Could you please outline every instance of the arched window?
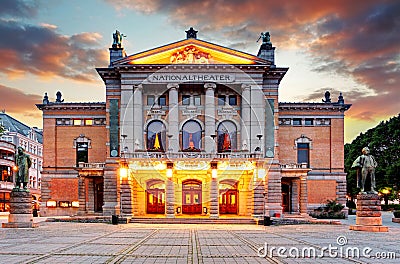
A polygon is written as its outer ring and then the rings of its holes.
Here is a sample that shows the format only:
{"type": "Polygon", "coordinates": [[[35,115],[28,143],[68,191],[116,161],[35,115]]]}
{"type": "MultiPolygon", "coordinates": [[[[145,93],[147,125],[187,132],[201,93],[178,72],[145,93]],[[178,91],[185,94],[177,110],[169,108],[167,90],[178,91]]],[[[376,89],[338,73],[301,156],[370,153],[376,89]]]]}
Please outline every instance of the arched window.
{"type": "Polygon", "coordinates": [[[200,151],[201,147],[202,132],[200,124],[196,121],[190,120],[185,123],[182,128],[182,150],[187,151],[200,151]]]}
{"type": "Polygon", "coordinates": [[[160,151],[165,151],[166,133],[165,125],[160,121],[153,121],[148,124],[147,129],[147,150],[160,151]]]}
{"type": "Polygon", "coordinates": [[[236,126],[233,122],[229,121],[224,121],[219,124],[217,131],[218,133],[218,152],[223,152],[227,151],[236,150],[237,148],[237,131],[236,126]]]}

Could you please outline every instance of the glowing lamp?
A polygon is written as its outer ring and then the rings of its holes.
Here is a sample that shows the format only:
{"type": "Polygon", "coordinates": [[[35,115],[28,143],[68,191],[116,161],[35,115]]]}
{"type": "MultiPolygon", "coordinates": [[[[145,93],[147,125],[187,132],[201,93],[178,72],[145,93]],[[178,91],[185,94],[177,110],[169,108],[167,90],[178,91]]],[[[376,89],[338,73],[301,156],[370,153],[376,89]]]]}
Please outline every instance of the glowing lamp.
{"type": "Polygon", "coordinates": [[[14,165],[12,169],[14,170],[12,171],[16,171],[14,172],[18,171],[18,166],[14,165]]]}
{"type": "Polygon", "coordinates": [[[170,178],[173,176],[173,172],[172,169],[167,169],[166,171],[166,175],[169,179],[170,178]]]}
{"type": "Polygon", "coordinates": [[[57,206],[57,202],[52,200],[50,200],[46,202],[46,206],[49,207],[56,207],[57,206]]]}
{"type": "Polygon", "coordinates": [[[128,169],[126,167],[123,167],[119,168],[119,174],[121,179],[126,179],[128,176],[128,169]]]}
{"type": "Polygon", "coordinates": [[[212,178],[215,178],[213,179],[217,178],[217,169],[212,169],[212,178]]]}
{"type": "Polygon", "coordinates": [[[79,201],[72,201],[72,207],[74,207],[78,208],[79,206],[79,201]]]}

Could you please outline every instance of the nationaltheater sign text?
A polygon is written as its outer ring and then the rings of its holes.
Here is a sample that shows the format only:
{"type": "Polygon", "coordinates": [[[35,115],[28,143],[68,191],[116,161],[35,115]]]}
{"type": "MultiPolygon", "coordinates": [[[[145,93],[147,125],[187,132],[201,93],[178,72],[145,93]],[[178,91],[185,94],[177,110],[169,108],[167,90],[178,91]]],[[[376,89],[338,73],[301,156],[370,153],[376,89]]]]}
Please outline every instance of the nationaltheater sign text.
{"type": "Polygon", "coordinates": [[[227,83],[231,83],[235,81],[235,76],[231,74],[212,74],[192,73],[154,73],[148,77],[148,81],[154,83],[177,82],[210,82],[227,83]]]}

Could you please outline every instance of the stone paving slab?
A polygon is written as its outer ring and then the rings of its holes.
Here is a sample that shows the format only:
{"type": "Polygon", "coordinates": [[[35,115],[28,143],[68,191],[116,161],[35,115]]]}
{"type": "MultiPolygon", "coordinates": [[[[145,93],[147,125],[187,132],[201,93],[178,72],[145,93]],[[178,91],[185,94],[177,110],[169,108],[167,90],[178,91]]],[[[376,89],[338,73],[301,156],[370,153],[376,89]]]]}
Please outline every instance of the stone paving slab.
{"type": "Polygon", "coordinates": [[[134,263],[268,263],[400,263],[400,249],[399,245],[400,229],[400,224],[392,224],[388,233],[377,233],[357,232],[348,230],[351,219],[341,225],[304,225],[282,226],[230,225],[189,225],[137,224],[114,225],[101,223],[67,223],[63,222],[51,223],[41,222],[38,228],[32,229],[0,229],[0,263],[134,263]],[[344,250],[349,247],[362,249],[369,246],[373,253],[394,253],[397,259],[384,259],[361,257],[332,257],[324,250],[324,258],[305,257],[297,258],[285,256],[278,253],[277,248],[281,247],[285,249],[287,254],[289,250],[301,250],[305,248],[314,248],[317,252],[330,245],[335,246],[344,250]],[[268,250],[275,248],[271,255],[260,257],[259,249],[266,245],[268,250]],[[345,241],[342,247],[337,244],[340,235],[345,241]]]}

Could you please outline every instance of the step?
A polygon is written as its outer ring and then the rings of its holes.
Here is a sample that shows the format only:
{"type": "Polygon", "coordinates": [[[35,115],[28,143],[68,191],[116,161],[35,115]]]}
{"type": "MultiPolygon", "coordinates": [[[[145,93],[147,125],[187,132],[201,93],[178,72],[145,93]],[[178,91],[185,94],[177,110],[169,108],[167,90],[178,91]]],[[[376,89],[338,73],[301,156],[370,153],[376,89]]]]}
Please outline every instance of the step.
{"type": "Polygon", "coordinates": [[[158,224],[245,224],[255,225],[257,224],[257,220],[253,219],[241,218],[223,218],[218,219],[200,218],[132,218],[128,221],[131,223],[140,223],[147,224],[145,223],[158,224]]]}

